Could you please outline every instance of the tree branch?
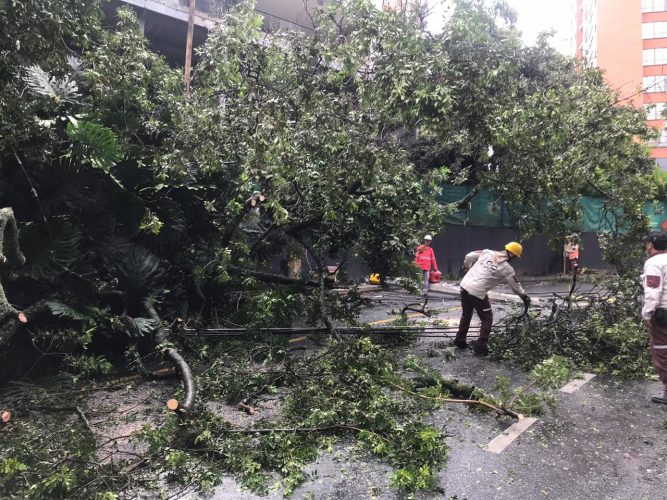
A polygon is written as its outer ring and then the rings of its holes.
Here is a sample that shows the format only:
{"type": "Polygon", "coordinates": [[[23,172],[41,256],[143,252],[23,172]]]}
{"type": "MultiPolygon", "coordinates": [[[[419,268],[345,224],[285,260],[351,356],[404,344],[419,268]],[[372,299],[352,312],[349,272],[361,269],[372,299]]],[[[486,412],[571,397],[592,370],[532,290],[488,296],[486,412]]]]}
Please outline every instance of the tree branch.
{"type": "MultiPolygon", "coordinates": [[[[187,413],[193,409],[196,395],[196,391],[194,379],[189,366],[177,350],[172,347],[166,347],[163,352],[173,364],[180,374],[183,381],[185,392],[185,401],[181,403],[175,400],[168,401],[168,407],[173,410],[181,410],[187,413]],[[170,403],[175,402],[174,408],[170,403]]],[[[157,322],[158,326],[155,335],[156,341],[160,344],[166,343],[168,336],[162,325],[162,321],[149,298],[144,301],[144,306],[150,318],[157,322]]]]}
{"type": "Polygon", "coordinates": [[[413,396],[428,400],[439,401],[445,403],[455,403],[481,406],[491,410],[502,416],[507,415],[519,419],[523,418],[523,416],[511,410],[502,407],[498,407],[484,401],[471,399],[466,400],[460,399],[454,399],[438,397],[431,397],[419,394],[409,390],[408,389],[394,383],[387,381],[388,385],[413,396]]]}

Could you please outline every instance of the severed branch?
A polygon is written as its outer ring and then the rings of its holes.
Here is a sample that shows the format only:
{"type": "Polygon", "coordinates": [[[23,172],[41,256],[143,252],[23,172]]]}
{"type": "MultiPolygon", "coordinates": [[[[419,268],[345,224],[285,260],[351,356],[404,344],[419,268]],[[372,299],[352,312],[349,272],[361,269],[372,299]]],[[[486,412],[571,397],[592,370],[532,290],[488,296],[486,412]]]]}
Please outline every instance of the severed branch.
{"type": "Polygon", "coordinates": [[[291,278],[286,276],[263,272],[239,268],[234,266],[230,266],[230,270],[238,272],[242,272],[246,273],[252,277],[264,282],[289,285],[299,285],[305,287],[319,287],[319,283],[311,280],[303,280],[295,278],[291,278]]]}
{"type": "Polygon", "coordinates": [[[500,416],[506,415],[520,420],[524,416],[511,410],[493,405],[484,401],[473,399],[455,399],[439,397],[432,397],[419,394],[397,384],[387,381],[387,384],[395,388],[413,396],[428,400],[437,401],[444,403],[453,403],[482,406],[495,412],[500,416]]]}
{"type": "MultiPolygon", "coordinates": [[[[174,411],[180,410],[185,413],[189,413],[194,407],[196,392],[194,378],[189,366],[177,350],[173,347],[165,346],[163,352],[172,363],[180,374],[183,381],[185,392],[185,399],[182,403],[174,399],[169,400],[167,404],[168,408],[174,411]]],[[[154,320],[158,325],[155,335],[156,341],[160,344],[166,344],[168,335],[162,325],[162,321],[154,307],[153,302],[149,299],[144,300],[144,306],[150,318],[154,320]]]]}
{"type": "Polygon", "coordinates": [[[42,300],[35,303],[16,315],[17,316],[11,315],[6,318],[4,322],[0,320],[0,340],[7,340],[13,337],[21,327],[27,323],[34,324],[42,319],[51,315],[51,311],[46,304],[47,300],[42,300]]]}

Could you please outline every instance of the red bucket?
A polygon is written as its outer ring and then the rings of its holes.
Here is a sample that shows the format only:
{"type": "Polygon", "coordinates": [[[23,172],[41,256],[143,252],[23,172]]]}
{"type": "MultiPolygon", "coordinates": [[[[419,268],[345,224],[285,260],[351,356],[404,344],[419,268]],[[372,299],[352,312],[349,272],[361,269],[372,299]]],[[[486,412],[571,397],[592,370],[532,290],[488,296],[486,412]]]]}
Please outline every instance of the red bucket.
{"type": "Polygon", "coordinates": [[[430,283],[440,283],[442,277],[442,273],[439,271],[435,271],[430,273],[429,280],[430,283]]]}

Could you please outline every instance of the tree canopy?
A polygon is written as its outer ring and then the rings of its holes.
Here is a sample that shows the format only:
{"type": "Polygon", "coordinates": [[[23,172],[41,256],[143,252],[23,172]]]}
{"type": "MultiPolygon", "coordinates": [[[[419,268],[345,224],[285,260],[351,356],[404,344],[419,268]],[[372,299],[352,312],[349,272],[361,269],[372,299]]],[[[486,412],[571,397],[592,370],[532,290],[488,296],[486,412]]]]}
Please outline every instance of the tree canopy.
{"type": "Polygon", "coordinates": [[[199,50],[190,96],[183,95],[180,72],[151,50],[130,7],[119,9],[110,25],[103,25],[99,3],[32,1],[3,4],[0,205],[14,207],[27,260],[10,299],[24,308],[44,297],[61,300],[75,308],[96,308],[131,317],[144,316],[142,301],[158,299],[170,311],[198,311],[203,322],[214,316],[247,326],[286,324],[305,313],[313,324],[338,317],[352,319],[357,302],[327,292],[326,266],[356,259],[385,278],[414,276],[409,257],[423,230],[438,232],[449,207],[437,204],[439,188],[446,183],[466,184],[502,194],[523,237],[544,232],[558,242],[580,218],[580,195],[594,193],[604,197],[618,229],[608,239],[609,259],[622,266],[617,249],[645,228],[642,204],[653,195],[646,143],[653,137],[641,110],[619,105],[599,72],[582,66],[554,51],[544,37],[533,47],[525,47],[503,2],[454,1],[452,13],[439,35],[425,31],[418,13],[378,10],[365,0],[339,2],[317,13],[314,33],[283,32],[266,34],[251,1],[229,11],[199,50]],[[275,269],[279,260],[304,260],[313,274],[287,276],[275,269]],[[109,288],[116,293],[113,299],[95,292],[109,288]]]}

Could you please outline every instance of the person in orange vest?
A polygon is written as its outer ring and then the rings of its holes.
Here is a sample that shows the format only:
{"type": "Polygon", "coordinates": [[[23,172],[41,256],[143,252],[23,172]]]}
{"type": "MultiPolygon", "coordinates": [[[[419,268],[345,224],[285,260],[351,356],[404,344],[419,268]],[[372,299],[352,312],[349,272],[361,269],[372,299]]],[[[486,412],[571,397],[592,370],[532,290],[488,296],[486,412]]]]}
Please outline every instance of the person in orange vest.
{"type": "Polygon", "coordinates": [[[572,272],[578,267],[579,255],[579,250],[578,237],[574,235],[567,239],[564,248],[564,252],[565,264],[564,269],[566,275],[572,272]]]}
{"type": "Polygon", "coordinates": [[[424,235],[423,244],[418,246],[416,251],[415,260],[416,265],[423,271],[423,281],[422,292],[424,296],[427,296],[430,284],[429,281],[431,270],[438,271],[438,267],[433,250],[430,245],[432,240],[431,234],[424,235]]]}

